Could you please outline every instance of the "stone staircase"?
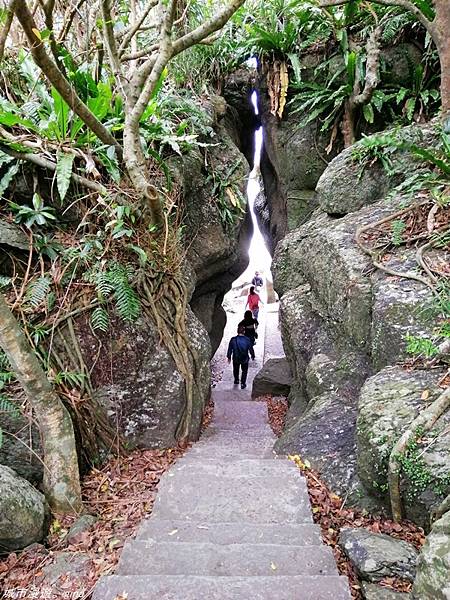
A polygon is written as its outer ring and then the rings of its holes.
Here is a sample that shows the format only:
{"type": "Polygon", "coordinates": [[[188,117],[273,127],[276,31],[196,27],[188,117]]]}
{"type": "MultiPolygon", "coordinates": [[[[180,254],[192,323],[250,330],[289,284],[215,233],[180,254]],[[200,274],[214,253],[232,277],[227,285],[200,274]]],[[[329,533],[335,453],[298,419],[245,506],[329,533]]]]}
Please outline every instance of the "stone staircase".
{"type": "Polygon", "coordinates": [[[249,385],[247,391],[233,388],[231,368],[226,370],[222,381],[213,393],[215,406],[213,421],[201,438],[161,479],[152,516],[142,524],[136,538],[125,544],[116,574],[100,579],[94,592],[93,600],[283,600],[351,600],[347,578],[339,576],[331,550],[322,543],[319,528],[313,522],[305,479],[291,461],[276,457],[271,449],[276,439],[267,421],[266,403],[249,401],[252,378],[262,360],[263,344],[260,344],[256,364],[249,369],[249,385]]]}
{"type": "Polygon", "coordinates": [[[162,477],[152,517],[143,523],[135,539],[128,542],[124,548],[116,574],[102,579],[97,586],[94,595],[94,600],[114,600],[122,595],[129,600],[347,600],[350,596],[346,578],[339,576],[331,550],[322,544],[318,527],[313,524],[305,480],[291,461],[274,458],[272,447],[275,440],[267,421],[266,404],[230,399],[230,392],[215,392],[215,410],[213,422],[199,442],[162,477]]]}

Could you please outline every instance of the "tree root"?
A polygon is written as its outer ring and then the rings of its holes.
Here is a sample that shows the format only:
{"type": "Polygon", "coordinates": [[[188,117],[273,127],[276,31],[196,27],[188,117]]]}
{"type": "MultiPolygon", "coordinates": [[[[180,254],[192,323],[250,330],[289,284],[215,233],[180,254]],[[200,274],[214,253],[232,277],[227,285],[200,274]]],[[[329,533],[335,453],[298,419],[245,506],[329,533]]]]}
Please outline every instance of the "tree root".
{"type": "Polygon", "coordinates": [[[362,242],[361,237],[366,231],[376,228],[413,210],[429,203],[429,199],[412,205],[404,209],[398,211],[369,224],[359,227],[356,232],[355,241],[358,247],[367,255],[371,258],[374,266],[381,271],[391,276],[413,280],[426,285],[435,296],[437,293],[435,285],[437,279],[426,264],[422,254],[427,248],[432,247],[433,243],[432,241],[425,243],[416,253],[416,260],[421,268],[428,274],[428,279],[419,274],[409,271],[398,271],[385,266],[379,260],[379,252],[369,248],[362,242]]]}
{"type": "Polygon", "coordinates": [[[177,439],[183,442],[189,439],[193,415],[193,400],[196,383],[197,359],[189,342],[189,338],[186,327],[187,303],[187,292],[185,286],[180,277],[168,274],[162,279],[155,277],[151,278],[147,273],[141,273],[139,284],[140,293],[142,297],[143,305],[149,317],[155,323],[160,335],[160,342],[166,346],[184,380],[186,401],[184,410],[177,427],[176,432],[177,439]]]}
{"type": "Polygon", "coordinates": [[[400,478],[401,468],[400,457],[404,455],[410,442],[415,438],[418,429],[424,432],[429,431],[450,406],[450,387],[447,387],[433,403],[422,411],[411,423],[394,446],[390,454],[388,468],[388,481],[391,507],[393,518],[396,522],[401,521],[403,513],[400,484],[400,478]]]}

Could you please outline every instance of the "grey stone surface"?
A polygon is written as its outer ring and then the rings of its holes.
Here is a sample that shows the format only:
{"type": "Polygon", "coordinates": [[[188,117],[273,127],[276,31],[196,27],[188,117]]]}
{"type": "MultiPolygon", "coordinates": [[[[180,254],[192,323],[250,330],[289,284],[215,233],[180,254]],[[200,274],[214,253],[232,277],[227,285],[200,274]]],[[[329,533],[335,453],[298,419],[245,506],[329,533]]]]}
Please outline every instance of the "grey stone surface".
{"type": "MultiPolygon", "coordinates": [[[[373,161],[362,168],[354,157],[362,142],[357,142],[352,146],[347,148],[331,161],[318,182],[316,189],[318,202],[321,210],[329,214],[342,216],[382,199],[395,184],[403,180],[410,172],[418,169],[419,163],[410,153],[400,150],[391,154],[392,169],[396,171],[395,178],[388,174],[379,161],[373,161]]],[[[426,146],[436,144],[436,133],[430,124],[424,125],[413,125],[397,130],[394,134],[399,142],[407,140],[426,146]]]]}
{"type": "Polygon", "coordinates": [[[142,524],[137,534],[137,539],[150,539],[155,541],[176,542],[187,542],[208,543],[228,545],[233,544],[274,544],[288,546],[301,544],[305,546],[321,545],[322,541],[319,526],[314,524],[285,524],[281,523],[271,524],[260,523],[256,524],[246,523],[209,523],[207,520],[203,522],[175,521],[170,521],[154,518],[150,518],[142,524]]]}
{"type": "Polygon", "coordinates": [[[336,393],[324,393],[309,404],[307,409],[300,417],[293,420],[275,445],[275,451],[279,454],[299,454],[310,461],[313,467],[319,471],[335,493],[348,497],[354,501],[360,501],[360,487],[356,472],[356,450],[355,429],[357,412],[355,403],[336,393]]]}
{"type": "Polygon", "coordinates": [[[76,519],[76,520],[70,528],[66,537],[67,544],[75,544],[82,540],[83,535],[99,520],[95,515],[85,514],[76,519]]]}
{"type": "Polygon", "coordinates": [[[323,577],[311,576],[249,577],[233,577],[157,576],[153,575],[136,577],[132,576],[114,576],[101,579],[94,592],[93,600],[115,600],[121,593],[128,593],[128,598],[135,600],[250,600],[350,600],[350,593],[346,578],[333,576],[323,577]]]}
{"type": "Polygon", "coordinates": [[[305,485],[283,485],[284,479],[270,477],[236,478],[219,478],[213,475],[205,475],[197,474],[195,478],[187,477],[183,480],[183,486],[180,490],[180,479],[169,478],[160,483],[160,492],[153,508],[154,515],[164,519],[173,519],[181,517],[191,521],[207,520],[211,522],[222,522],[273,523],[277,522],[294,523],[311,522],[310,507],[305,485]],[[278,487],[274,487],[275,482],[278,487]]]}
{"type": "Polygon", "coordinates": [[[411,596],[409,593],[403,592],[398,592],[383,586],[362,581],[361,585],[363,596],[365,600],[410,600],[411,596]]]}
{"type": "MultiPolygon", "coordinates": [[[[430,289],[423,284],[411,280],[399,278],[388,278],[375,274],[373,278],[373,302],[371,336],[371,352],[372,362],[375,370],[379,370],[386,366],[395,364],[408,356],[406,352],[406,336],[411,335],[419,337],[430,337],[432,333],[433,321],[424,309],[430,302],[430,289]]],[[[414,260],[409,260],[408,252],[403,252],[401,259],[386,261],[384,265],[400,272],[415,269],[416,264],[414,260]]]]}
{"type": "MultiPolygon", "coordinates": [[[[86,576],[92,566],[90,557],[81,553],[63,551],[65,552],[55,552],[53,561],[42,569],[43,572],[42,583],[52,587],[54,592],[58,592],[58,584],[60,579],[68,575],[73,578],[86,576]]],[[[64,589],[60,589],[62,598],[64,594],[64,589]]],[[[63,579],[61,583],[65,583],[63,579]]]]}
{"type": "Polygon", "coordinates": [[[386,577],[399,577],[413,582],[416,572],[416,565],[418,554],[414,546],[404,541],[395,539],[383,534],[373,533],[363,528],[344,528],[340,530],[339,545],[347,556],[361,579],[373,582],[379,581],[386,577]]]}
{"type": "MultiPolygon", "coordinates": [[[[102,579],[93,594],[96,600],[107,600],[129,590],[133,598],[216,599],[258,598],[268,600],[287,598],[349,600],[347,580],[336,577],[337,569],[331,550],[323,546],[318,528],[314,526],[305,479],[292,461],[276,459],[271,449],[275,438],[267,423],[267,407],[265,403],[239,400],[241,390],[213,391],[215,407],[212,423],[203,436],[161,479],[151,518],[142,524],[136,540],[130,540],[124,549],[118,568],[119,575],[102,579]]],[[[250,385],[256,371],[251,371],[249,377],[250,385]]]]}
{"type": "Polygon", "coordinates": [[[412,595],[415,600],[450,600],[450,512],[447,512],[438,520],[434,524],[420,553],[417,568],[417,574],[413,588],[412,595]]]}
{"type": "MultiPolygon", "coordinates": [[[[387,489],[387,463],[392,446],[422,409],[433,401],[440,392],[436,386],[441,374],[431,371],[407,371],[399,367],[387,367],[367,380],[361,390],[357,426],[358,462],[358,473],[364,485],[372,494],[383,497],[387,489]],[[421,397],[424,392],[429,395],[426,401],[421,397]]],[[[445,481],[450,469],[449,449],[450,445],[450,414],[446,413],[436,423],[432,430],[426,436],[427,441],[434,438],[433,445],[425,441],[420,451],[421,457],[409,476],[403,469],[402,478],[402,489],[404,506],[407,517],[428,529],[429,515],[450,491],[449,486],[445,481]],[[419,482],[415,474],[419,473],[419,482]]]]}
{"type": "Polygon", "coordinates": [[[27,481],[18,476],[14,470],[0,464],[0,549],[10,551],[21,549],[35,542],[40,542],[46,533],[48,523],[49,511],[44,496],[27,481]]]}
{"type": "Polygon", "coordinates": [[[261,370],[257,373],[254,379],[252,389],[252,397],[255,398],[265,395],[282,396],[288,396],[292,380],[292,373],[288,362],[286,358],[270,358],[265,363],[261,370]]]}
{"type": "Polygon", "coordinates": [[[22,250],[29,250],[29,242],[27,237],[20,227],[12,223],[2,220],[0,220],[0,245],[5,245],[22,250]]]}
{"type": "Polygon", "coordinates": [[[268,576],[298,575],[300,562],[303,575],[337,575],[337,568],[331,549],[325,546],[287,546],[261,543],[255,544],[233,544],[229,545],[206,543],[180,542],[176,544],[165,542],[132,541],[123,548],[117,575],[144,575],[148,574],[165,575],[190,575],[223,577],[236,576],[268,576]]]}
{"type": "MultiPolygon", "coordinates": [[[[111,420],[132,446],[144,447],[171,447],[176,444],[175,433],[185,405],[185,384],[167,348],[160,343],[159,334],[153,323],[143,317],[131,324],[117,318],[112,319],[111,328],[114,332],[114,342],[110,338],[111,332],[93,334],[89,324],[89,317],[84,316],[77,321],[76,329],[80,342],[81,351],[88,367],[92,367],[91,378],[97,397],[111,420]],[[112,347],[111,353],[102,352],[101,347],[112,347]]],[[[195,378],[193,397],[193,419],[191,429],[191,438],[196,439],[199,433],[204,406],[209,396],[210,384],[210,367],[209,362],[211,350],[208,335],[189,307],[187,317],[187,329],[191,350],[190,359],[195,378]]],[[[57,347],[62,354],[65,349],[57,347]]]]}

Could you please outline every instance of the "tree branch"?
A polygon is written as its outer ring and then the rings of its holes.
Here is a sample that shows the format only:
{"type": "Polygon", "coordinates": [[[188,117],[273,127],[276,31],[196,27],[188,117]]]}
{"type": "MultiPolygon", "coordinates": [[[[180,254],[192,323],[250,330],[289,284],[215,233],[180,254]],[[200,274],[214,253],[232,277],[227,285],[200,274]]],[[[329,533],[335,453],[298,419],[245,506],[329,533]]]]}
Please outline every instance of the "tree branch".
{"type": "Polygon", "coordinates": [[[376,27],[371,33],[367,41],[366,48],[367,53],[365,82],[363,91],[351,98],[351,102],[355,105],[363,105],[369,103],[379,82],[378,74],[380,51],[379,39],[382,32],[382,27],[376,27]]]}
{"type": "Polygon", "coordinates": [[[121,56],[121,61],[124,62],[141,58],[146,57],[154,52],[159,49],[159,44],[153,44],[153,45],[133,53],[123,54],[125,55],[121,56]]]}
{"type": "Polygon", "coordinates": [[[158,0],[150,0],[150,2],[132,28],[128,30],[123,39],[118,50],[119,56],[121,56],[133,37],[140,30],[142,25],[152,9],[158,4],[158,0]]]}
{"type": "MultiPolygon", "coordinates": [[[[369,0],[372,2],[380,5],[387,6],[401,7],[413,13],[431,35],[434,41],[435,30],[432,21],[428,20],[419,8],[414,3],[409,0],[369,0]]],[[[318,8],[341,6],[348,3],[350,0],[319,0],[318,8]]]]}
{"type": "Polygon", "coordinates": [[[16,0],[10,0],[9,4],[6,10],[5,22],[2,30],[0,33],[0,62],[2,61],[4,53],[6,43],[12,23],[14,15],[16,0]]]}
{"type": "Polygon", "coordinates": [[[232,0],[227,6],[222,9],[213,17],[195,29],[178,39],[172,43],[172,57],[175,56],[188,48],[200,42],[218,30],[222,28],[233,15],[245,2],[245,0],[232,0]]]}
{"type": "Polygon", "coordinates": [[[58,36],[58,43],[62,43],[71,27],[73,21],[77,13],[86,0],[79,0],[67,15],[67,12],[60,32],[58,36]]]}
{"type": "Polygon", "coordinates": [[[27,5],[26,0],[16,0],[15,9],[15,13],[29,42],[32,56],[34,60],[50,82],[69,106],[95,134],[98,138],[106,144],[115,147],[120,158],[122,155],[122,148],[109,131],[95,116],[81,100],[73,87],[67,80],[61,72],[58,67],[48,55],[42,42],[37,36],[35,32],[39,31],[27,5]]]}
{"type": "MultiPolygon", "coordinates": [[[[52,171],[56,171],[56,163],[53,162],[39,155],[32,153],[26,153],[15,151],[6,145],[0,144],[0,150],[4,153],[17,159],[30,162],[38,166],[52,171]]],[[[86,188],[96,192],[104,196],[107,192],[106,188],[102,185],[72,172],[71,177],[72,180],[86,188]]]]}
{"type": "Polygon", "coordinates": [[[101,0],[101,7],[103,23],[104,40],[112,70],[118,85],[122,86],[122,75],[123,75],[117,47],[113,29],[113,24],[111,12],[111,0],[101,0]]]}

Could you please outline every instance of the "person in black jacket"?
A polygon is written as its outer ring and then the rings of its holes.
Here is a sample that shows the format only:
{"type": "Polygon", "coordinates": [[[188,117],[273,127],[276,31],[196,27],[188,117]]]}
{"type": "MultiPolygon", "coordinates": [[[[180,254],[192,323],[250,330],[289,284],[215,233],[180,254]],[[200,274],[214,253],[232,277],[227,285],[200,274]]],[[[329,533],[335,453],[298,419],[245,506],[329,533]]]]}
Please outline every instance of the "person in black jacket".
{"type": "Polygon", "coordinates": [[[259,324],[257,319],[253,318],[252,312],[248,309],[244,314],[244,319],[239,323],[238,327],[243,326],[245,329],[245,335],[251,340],[252,344],[250,351],[251,360],[255,360],[255,355],[253,347],[255,345],[258,335],[256,330],[259,324]]]}
{"type": "Polygon", "coordinates": [[[249,356],[250,349],[252,348],[252,342],[245,334],[245,327],[240,325],[237,330],[238,335],[232,338],[229,343],[227,355],[228,363],[230,363],[233,358],[233,364],[234,384],[239,385],[239,373],[241,368],[241,389],[245,389],[248,370],[249,356]]]}

